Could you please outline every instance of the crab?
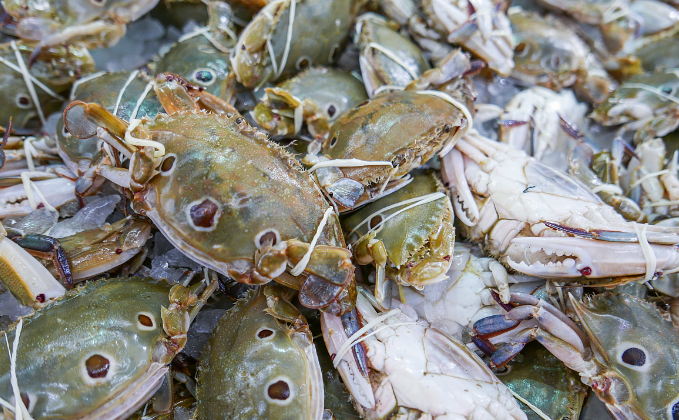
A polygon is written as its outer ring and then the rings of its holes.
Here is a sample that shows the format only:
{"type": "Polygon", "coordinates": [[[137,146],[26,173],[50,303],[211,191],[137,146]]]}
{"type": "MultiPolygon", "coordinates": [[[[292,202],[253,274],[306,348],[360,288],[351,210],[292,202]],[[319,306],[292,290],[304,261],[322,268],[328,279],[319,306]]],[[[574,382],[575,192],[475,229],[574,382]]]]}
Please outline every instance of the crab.
{"type": "Polygon", "coordinates": [[[364,419],[412,418],[509,419],[527,419],[509,391],[482,361],[462,343],[441,332],[422,319],[409,305],[394,302],[394,309],[387,313],[377,313],[371,304],[370,293],[358,293],[356,309],[364,326],[348,338],[339,319],[324,312],[321,319],[324,340],[337,368],[352,396],[355,406],[364,419]],[[346,350],[355,341],[365,348],[366,364],[363,369],[346,350]]]}
{"type": "Polygon", "coordinates": [[[64,99],[63,95],[79,77],[85,76],[94,70],[94,62],[87,49],[77,46],[61,46],[39,53],[32,66],[28,69],[28,62],[37,47],[35,42],[11,42],[0,45],[0,84],[3,94],[0,110],[0,123],[5,124],[11,117],[13,121],[13,131],[19,134],[28,134],[35,133],[44,125],[46,116],[61,109],[64,99]]]}
{"type": "Polygon", "coordinates": [[[453,203],[456,215],[468,228],[468,235],[473,240],[483,242],[487,251],[511,268],[526,274],[543,277],[592,279],[618,277],[622,280],[651,280],[659,274],[679,268],[679,232],[672,228],[641,225],[628,222],[611,207],[605,204],[594,194],[566,174],[544,165],[509,145],[493,141],[476,134],[469,134],[459,141],[451,152],[443,158],[442,171],[453,192],[453,203]]]}
{"type": "Polygon", "coordinates": [[[294,158],[268,139],[266,134],[251,127],[242,116],[233,113],[215,114],[202,111],[190,95],[182,80],[167,74],[158,77],[155,89],[168,114],[159,114],[153,119],[124,121],[97,104],[75,101],[64,111],[64,122],[70,133],[78,138],[88,138],[96,134],[131,160],[129,170],[102,164],[96,172],[129,190],[133,197],[135,211],[150,218],[174,246],[194,261],[243,283],[263,284],[275,279],[299,290],[302,305],[342,314],[353,307],[354,278],[350,252],[345,248],[337,217],[308,173],[304,172],[294,158]]]}
{"type": "Polygon", "coordinates": [[[358,45],[360,53],[359,62],[363,79],[369,96],[373,97],[382,86],[405,86],[417,79],[426,71],[431,68],[422,51],[407,37],[399,33],[396,28],[382,17],[374,13],[366,13],[358,17],[355,29],[354,42],[358,45]]]}
{"type": "Polygon", "coordinates": [[[324,396],[321,369],[307,321],[288,300],[288,293],[280,286],[267,285],[262,289],[250,292],[220,319],[205,350],[198,370],[196,420],[209,420],[217,418],[251,419],[294,418],[316,420],[323,418],[324,396]]]}
{"type": "Polygon", "coordinates": [[[455,230],[453,226],[454,213],[450,201],[437,176],[430,172],[414,174],[412,182],[394,193],[367,205],[343,220],[342,226],[346,233],[347,241],[351,242],[355,259],[358,264],[374,264],[377,269],[375,295],[380,304],[389,304],[391,295],[385,283],[393,279],[397,284],[420,288],[443,280],[452,263],[452,255],[455,238],[455,230]]]}
{"type": "Polygon", "coordinates": [[[293,136],[299,134],[304,123],[312,136],[326,136],[330,125],[348,110],[368,99],[363,83],[350,73],[329,68],[319,67],[313,67],[304,71],[273,88],[265,88],[265,95],[253,111],[253,116],[256,123],[274,136],[293,136]],[[333,86],[333,90],[327,90],[326,86],[333,86]]]}
{"type": "Polygon", "coordinates": [[[510,10],[509,17],[517,44],[514,50],[514,58],[516,65],[511,75],[529,86],[538,85],[557,91],[562,88],[571,86],[591,102],[597,104],[603,103],[618,85],[604,70],[603,66],[591,52],[588,46],[573,29],[553,16],[543,17],[535,13],[519,10],[510,10]]]}
{"type": "Polygon", "coordinates": [[[309,170],[314,172],[320,186],[342,213],[366,204],[405,185],[409,181],[408,172],[429,160],[439,151],[442,155],[452,148],[458,138],[471,126],[472,116],[465,102],[470,98],[455,98],[448,93],[429,88],[456,85],[470,67],[469,57],[458,50],[450,55],[441,68],[429,70],[403,90],[384,93],[355,106],[336,120],[325,138],[320,137],[309,145],[309,153],[302,162],[314,166],[309,170]]]}
{"type": "Polygon", "coordinates": [[[315,65],[325,66],[336,62],[349,35],[349,31],[363,3],[363,0],[277,0],[269,3],[260,10],[241,33],[236,46],[232,51],[232,66],[239,82],[249,88],[259,87],[315,65]]]}
{"type": "Polygon", "coordinates": [[[80,45],[86,48],[108,47],[114,45],[125,33],[126,28],[125,24],[134,21],[149,11],[157,4],[159,0],[118,0],[109,2],[82,0],[74,1],[60,0],[43,3],[26,0],[5,0],[3,4],[5,12],[16,21],[15,35],[25,40],[39,41],[31,60],[32,63],[38,52],[63,44],[80,45]]]}
{"type": "Polygon", "coordinates": [[[650,74],[635,76],[626,81],[603,103],[594,109],[589,117],[605,126],[614,126],[621,125],[621,132],[630,131],[634,133],[634,141],[638,143],[668,134],[676,129],[679,124],[679,101],[676,96],[679,91],[679,76],[671,69],[650,74]]]}
{"type": "Polygon", "coordinates": [[[475,335],[481,339],[515,326],[523,319],[534,318],[540,325],[519,331],[511,342],[497,347],[491,354],[491,366],[500,367],[512,359],[529,341],[537,340],[570,368],[579,373],[583,383],[590,387],[616,419],[662,419],[673,420],[679,410],[679,388],[674,378],[678,375],[679,337],[670,322],[662,317],[655,306],[635,296],[608,292],[603,294],[587,297],[581,303],[570,295],[570,300],[582,329],[560,311],[546,302],[529,295],[512,294],[508,313],[479,320],[475,325],[475,335]]]}
{"type": "Polygon", "coordinates": [[[22,319],[3,334],[13,345],[11,357],[8,351],[0,352],[0,395],[5,401],[14,400],[16,407],[26,411],[33,418],[104,419],[124,419],[135,411],[160,388],[168,371],[167,366],[186,343],[187,330],[200,305],[216,287],[216,279],[199,298],[192,289],[179,285],[170,286],[165,283],[134,277],[98,281],[65,294],[61,299],[38,311],[31,317],[22,319]]]}

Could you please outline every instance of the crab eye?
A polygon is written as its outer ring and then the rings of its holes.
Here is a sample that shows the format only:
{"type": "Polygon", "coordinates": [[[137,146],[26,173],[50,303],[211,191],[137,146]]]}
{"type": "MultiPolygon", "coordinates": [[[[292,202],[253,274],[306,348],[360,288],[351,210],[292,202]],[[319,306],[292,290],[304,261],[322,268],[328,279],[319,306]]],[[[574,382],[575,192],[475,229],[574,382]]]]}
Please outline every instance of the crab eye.
{"type": "Polygon", "coordinates": [[[671,419],[674,420],[679,420],[679,402],[678,402],[674,404],[671,409],[671,419]]]}
{"type": "Polygon", "coordinates": [[[296,64],[296,69],[298,70],[302,70],[310,66],[312,61],[309,57],[303,56],[298,59],[298,60],[296,64]]]}
{"type": "Polygon", "coordinates": [[[32,104],[30,97],[25,94],[21,93],[20,93],[16,96],[15,101],[16,105],[20,108],[25,109],[29,108],[33,105],[32,104]]]}
{"type": "Polygon", "coordinates": [[[335,146],[337,144],[337,140],[338,140],[336,136],[332,137],[329,143],[329,145],[331,148],[335,146]]]}
{"type": "Polygon", "coordinates": [[[204,86],[209,86],[216,81],[216,76],[215,72],[211,69],[206,68],[202,68],[194,71],[191,77],[192,80],[204,86]]]}
{"type": "Polygon", "coordinates": [[[68,138],[72,136],[71,135],[70,133],[66,128],[66,126],[63,126],[62,129],[62,135],[64,138],[68,138]]]}
{"type": "Polygon", "coordinates": [[[373,229],[377,227],[382,221],[383,219],[381,215],[376,215],[370,220],[369,225],[369,229],[373,229]]]}
{"type": "Polygon", "coordinates": [[[616,350],[618,363],[628,368],[639,371],[647,371],[650,366],[651,362],[648,351],[641,346],[635,343],[625,343],[623,342],[618,345],[616,350]]]}
{"type": "Polygon", "coordinates": [[[91,3],[96,6],[99,7],[103,6],[105,4],[106,0],[90,0],[91,3]]]}

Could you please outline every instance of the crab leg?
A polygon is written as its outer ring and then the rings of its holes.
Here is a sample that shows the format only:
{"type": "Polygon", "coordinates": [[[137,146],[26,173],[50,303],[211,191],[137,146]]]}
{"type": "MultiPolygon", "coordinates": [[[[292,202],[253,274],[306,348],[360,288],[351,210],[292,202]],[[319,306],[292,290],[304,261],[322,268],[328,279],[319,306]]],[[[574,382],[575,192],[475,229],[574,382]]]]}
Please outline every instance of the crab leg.
{"type": "MultiPolygon", "coordinates": [[[[639,275],[645,274],[647,261],[642,251],[642,247],[637,243],[619,243],[613,248],[608,242],[568,237],[519,237],[512,239],[505,258],[506,263],[514,269],[520,272],[536,276],[559,277],[585,277],[594,278],[639,275]],[[528,259],[540,260],[544,255],[555,260],[546,263],[532,262],[528,259]],[[530,252],[539,254],[530,259],[530,252]]],[[[650,245],[657,261],[657,271],[669,270],[679,266],[679,254],[675,246],[661,245],[650,245]]]]}
{"type": "Polygon", "coordinates": [[[58,240],[48,236],[37,234],[24,234],[19,231],[12,229],[8,229],[7,237],[26,250],[32,255],[47,259],[52,259],[54,265],[60,277],[65,281],[66,285],[69,289],[73,287],[73,281],[70,264],[63,249],[58,240]]]}

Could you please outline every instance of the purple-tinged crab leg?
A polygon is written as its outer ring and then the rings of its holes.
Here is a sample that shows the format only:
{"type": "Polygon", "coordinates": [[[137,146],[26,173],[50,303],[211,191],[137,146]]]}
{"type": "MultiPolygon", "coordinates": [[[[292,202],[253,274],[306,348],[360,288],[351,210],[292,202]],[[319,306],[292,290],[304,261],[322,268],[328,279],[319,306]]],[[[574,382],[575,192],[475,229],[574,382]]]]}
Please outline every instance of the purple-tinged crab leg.
{"type": "MultiPolygon", "coordinates": [[[[361,327],[358,321],[356,309],[353,309],[352,311],[341,316],[342,324],[348,337],[350,337],[360,329],[361,327]]],[[[363,375],[367,378],[369,373],[368,366],[368,360],[363,346],[361,343],[357,343],[352,346],[352,352],[357,364],[363,375]]]]}

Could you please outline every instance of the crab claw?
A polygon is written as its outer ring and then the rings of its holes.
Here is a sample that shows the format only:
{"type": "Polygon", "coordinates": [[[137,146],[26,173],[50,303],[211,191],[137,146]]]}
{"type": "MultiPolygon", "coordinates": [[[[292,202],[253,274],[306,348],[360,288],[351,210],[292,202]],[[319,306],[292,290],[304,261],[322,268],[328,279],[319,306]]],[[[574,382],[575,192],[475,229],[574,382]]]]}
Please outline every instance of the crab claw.
{"type": "MultiPolygon", "coordinates": [[[[640,275],[647,273],[647,261],[639,243],[616,243],[569,237],[524,237],[513,239],[506,253],[505,262],[515,270],[529,275],[549,277],[582,277],[595,278],[640,275]]],[[[651,244],[650,247],[656,260],[656,271],[662,271],[679,267],[679,253],[676,246],[651,244]]]]}

